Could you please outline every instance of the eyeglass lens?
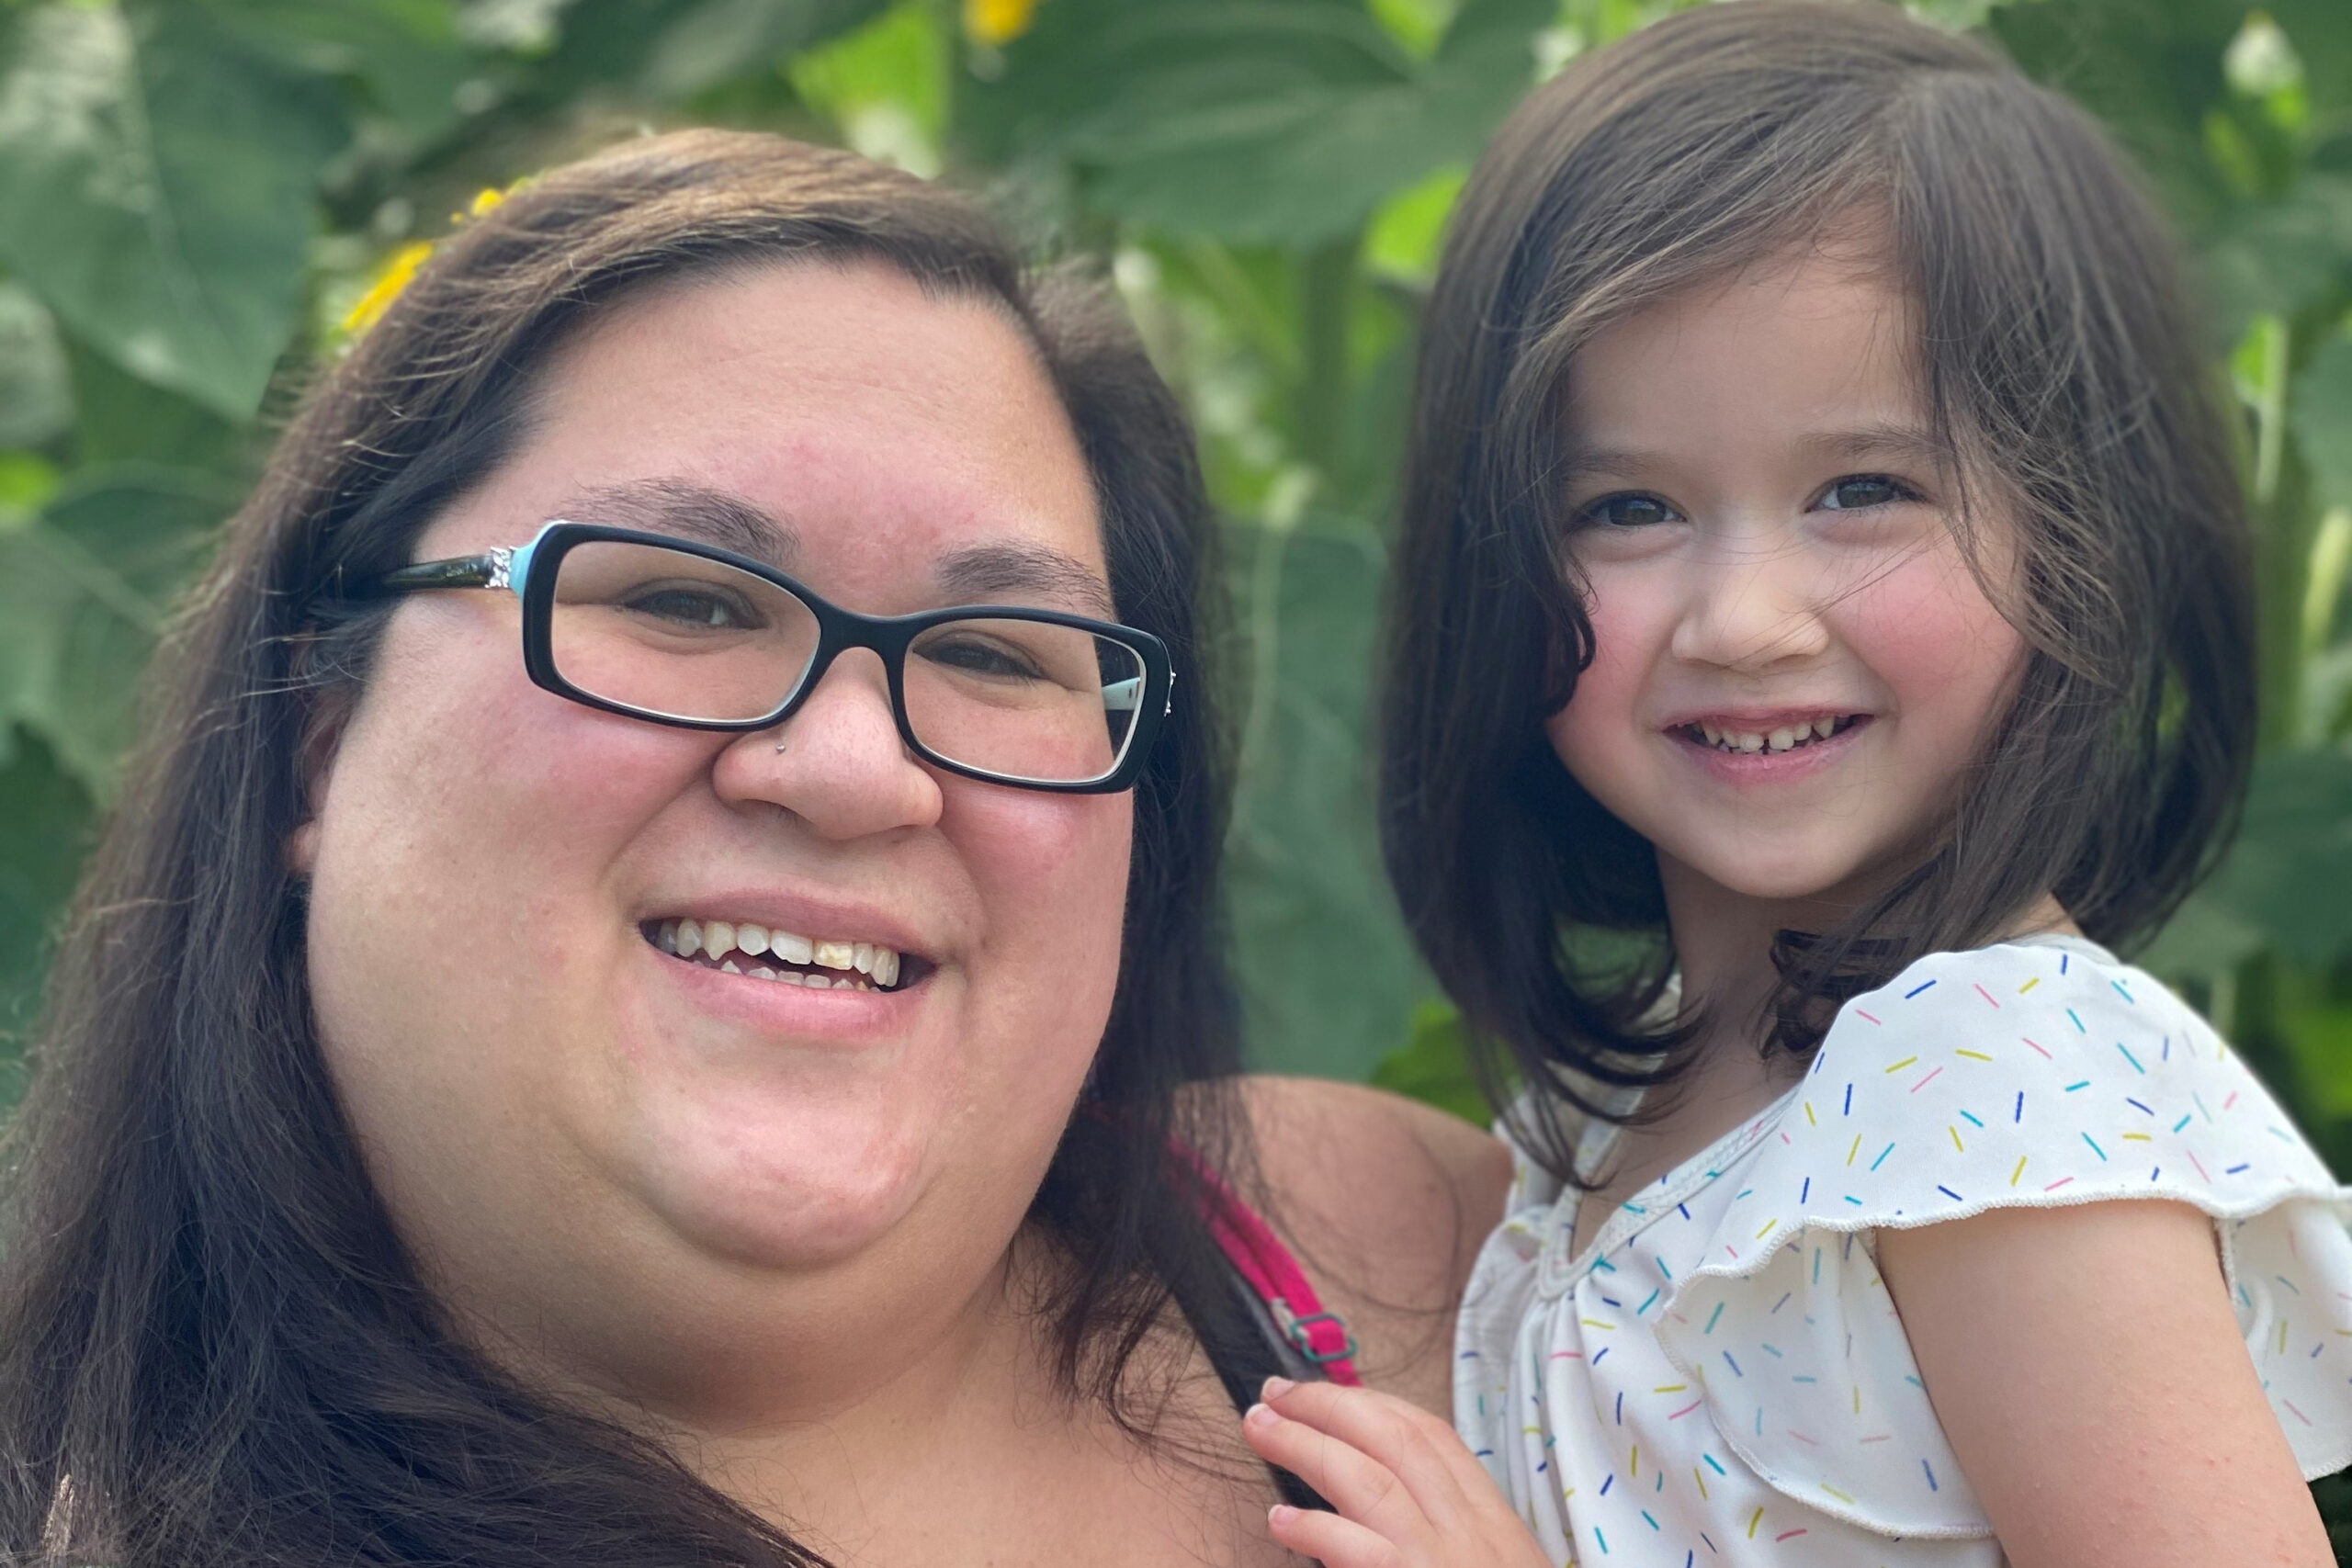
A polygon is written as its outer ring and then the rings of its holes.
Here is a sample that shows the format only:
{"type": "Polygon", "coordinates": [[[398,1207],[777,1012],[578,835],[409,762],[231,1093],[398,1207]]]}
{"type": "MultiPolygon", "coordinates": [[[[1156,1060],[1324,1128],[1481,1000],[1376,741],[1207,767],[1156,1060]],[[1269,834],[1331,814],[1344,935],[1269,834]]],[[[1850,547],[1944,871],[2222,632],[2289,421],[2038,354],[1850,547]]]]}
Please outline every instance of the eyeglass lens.
{"type": "MultiPolygon", "coordinates": [[[[820,642],[820,623],[808,604],[775,583],[721,562],[657,546],[594,539],[571,547],[559,562],[549,628],[556,671],[578,691],[654,717],[742,723],[772,715],[792,698],[807,676],[820,642]]],[[[1007,617],[972,617],[926,627],[906,650],[903,678],[905,721],[922,745],[944,760],[1005,778],[1082,784],[1112,773],[1124,753],[1145,685],[1145,662],[1134,648],[1080,628],[1007,617]]]]}

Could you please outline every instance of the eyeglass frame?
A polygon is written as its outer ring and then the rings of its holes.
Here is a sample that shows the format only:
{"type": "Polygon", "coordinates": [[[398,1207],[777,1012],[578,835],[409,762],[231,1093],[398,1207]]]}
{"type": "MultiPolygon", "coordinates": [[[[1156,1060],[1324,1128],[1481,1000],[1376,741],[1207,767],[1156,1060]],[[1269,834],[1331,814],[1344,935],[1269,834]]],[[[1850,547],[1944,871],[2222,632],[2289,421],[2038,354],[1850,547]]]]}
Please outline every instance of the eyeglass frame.
{"type": "Polygon", "coordinates": [[[874,651],[885,666],[893,717],[903,743],[922,760],[956,774],[1007,786],[1062,794],[1111,794],[1131,789],[1145,766],[1161,722],[1173,709],[1174,670],[1165,643],[1147,630],[1037,606],[959,605],[895,616],[870,616],[838,606],[768,564],[721,547],[659,533],[560,519],[548,521],[526,544],[395,568],[368,581],[353,596],[372,597],[445,589],[509,590],[520,601],[524,666],[535,685],[582,705],[666,727],[745,734],[784,724],[806,703],[841,652],[861,648],[874,651]],[[554,664],[552,626],[555,589],[562,558],[572,548],[590,542],[615,542],[663,548],[730,567],[780,588],[807,606],[819,625],[818,644],[797,682],[773,712],[753,719],[697,719],[644,710],[583,690],[562,676],[554,664]],[[995,773],[942,756],[916,736],[907,714],[903,662],[913,639],[934,626],[980,618],[1018,620],[1081,630],[1132,649],[1143,664],[1143,682],[1123,752],[1110,772],[1089,781],[1053,781],[995,773]]]}

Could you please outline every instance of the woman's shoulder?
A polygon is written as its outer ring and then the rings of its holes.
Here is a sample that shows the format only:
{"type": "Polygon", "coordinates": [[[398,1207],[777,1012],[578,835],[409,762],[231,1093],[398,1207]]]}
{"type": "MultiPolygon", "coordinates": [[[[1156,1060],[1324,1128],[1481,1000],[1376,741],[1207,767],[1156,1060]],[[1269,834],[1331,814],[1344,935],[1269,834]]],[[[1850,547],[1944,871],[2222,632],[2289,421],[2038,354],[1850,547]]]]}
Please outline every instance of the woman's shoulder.
{"type": "Polygon", "coordinates": [[[1487,1131],[1434,1108],[1363,1085],[1257,1074],[1239,1082],[1272,1224],[1291,1245],[1327,1305],[1347,1320],[1363,1350],[1357,1365],[1367,1382],[1449,1414],[1453,1314],[1481,1246],[1501,1216],[1512,1173],[1509,1149],[1487,1131]]]}

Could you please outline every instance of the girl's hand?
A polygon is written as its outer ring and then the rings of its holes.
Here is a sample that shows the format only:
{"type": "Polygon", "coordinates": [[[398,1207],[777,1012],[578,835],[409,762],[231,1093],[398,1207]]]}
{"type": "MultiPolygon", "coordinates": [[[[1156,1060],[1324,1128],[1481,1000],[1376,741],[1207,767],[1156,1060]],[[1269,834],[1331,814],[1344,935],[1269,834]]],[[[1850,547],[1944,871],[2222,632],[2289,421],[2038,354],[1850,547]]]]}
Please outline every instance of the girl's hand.
{"type": "Polygon", "coordinates": [[[1332,1568],[1553,1568],[1533,1538],[1451,1426],[1403,1400],[1359,1387],[1272,1378],[1243,1421],[1244,1439],[1258,1456],[1299,1476],[1338,1509],[1337,1515],[1277,1505],[1270,1513],[1270,1530],[1279,1544],[1332,1568]]]}

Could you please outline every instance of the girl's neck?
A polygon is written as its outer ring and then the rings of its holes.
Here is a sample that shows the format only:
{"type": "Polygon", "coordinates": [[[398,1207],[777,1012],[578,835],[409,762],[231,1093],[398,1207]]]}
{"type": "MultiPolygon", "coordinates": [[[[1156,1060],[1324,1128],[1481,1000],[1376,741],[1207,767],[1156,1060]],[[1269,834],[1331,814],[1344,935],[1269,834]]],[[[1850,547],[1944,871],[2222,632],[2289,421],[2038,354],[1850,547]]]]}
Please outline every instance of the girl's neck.
{"type": "MultiPolygon", "coordinates": [[[[1804,898],[1767,899],[1736,893],[1662,854],[1659,867],[1686,1013],[1703,1008],[1707,1023],[1693,1049],[1703,1057],[1724,1055],[1718,1047],[1737,1043],[1755,1049],[1762,1045],[1767,1007],[1779,978],[1772,956],[1776,937],[1783,931],[1826,931],[1851,916],[1871,891],[1838,888],[1804,898]]],[[[2046,893],[2000,932],[1996,941],[2052,931],[2080,937],[2083,933],[2052,895],[2046,893]]]]}

